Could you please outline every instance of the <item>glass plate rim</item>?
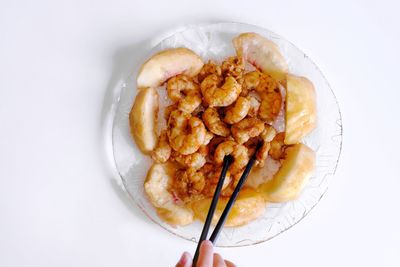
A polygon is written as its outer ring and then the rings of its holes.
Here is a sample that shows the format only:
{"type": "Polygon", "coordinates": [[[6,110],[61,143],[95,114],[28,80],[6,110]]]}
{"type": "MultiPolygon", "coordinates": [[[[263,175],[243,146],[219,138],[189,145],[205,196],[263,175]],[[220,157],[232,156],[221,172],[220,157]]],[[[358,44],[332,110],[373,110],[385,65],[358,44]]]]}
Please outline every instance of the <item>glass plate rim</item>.
{"type": "MultiPolygon", "coordinates": [[[[219,25],[223,24],[248,26],[262,30],[265,30],[279,37],[302,53],[312,64],[318,71],[327,85],[335,101],[335,102],[339,116],[340,126],[340,133],[338,136],[340,140],[339,150],[333,171],[330,175],[335,176],[341,156],[343,144],[343,127],[342,114],[337,97],[325,76],[325,75],[314,61],[297,46],[282,35],[263,27],[253,24],[241,22],[229,21],[220,21],[216,22],[202,22],[174,27],[159,34],[153,37],[148,40],[152,47],[146,52],[151,52],[159,44],[175,35],[183,32],[189,29],[197,27],[202,27],[219,25]]],[[[122,182],[124,191],[126,192],[130,200],[154,223],[173,235],[188,241],[197,242],[191,238],[189,238],[174,232],[160,224],[154,219],[147,212],[135,199],[129,191],[125,179],[118,168],[115,156],[114,149],[112,149],[113,162],[116,170],[122,182]]],[[[325,194],[329,187],[329,184],[315,203],[300,219],[283,230],[267,238],[247,244],[223,245],[217,245],[217,247],[227,248],[244,247],[260,244],[270,240],[292,228],[304,219],[317,205],[325,194]]],[[[115,120],[116,112],[112,116],[111,129],[113,132],[116,125],[115,120]]],[[[117,94],[119,100],[115,103],[117,107],[120,101],[120,96],[122,92],[122,87],[117,94]]],[[[114,135],[111,133],[111,144],[114,148],[114,135]]],[[[123,80],[126,81],[133,74],[130,74],[123,80]]]]}

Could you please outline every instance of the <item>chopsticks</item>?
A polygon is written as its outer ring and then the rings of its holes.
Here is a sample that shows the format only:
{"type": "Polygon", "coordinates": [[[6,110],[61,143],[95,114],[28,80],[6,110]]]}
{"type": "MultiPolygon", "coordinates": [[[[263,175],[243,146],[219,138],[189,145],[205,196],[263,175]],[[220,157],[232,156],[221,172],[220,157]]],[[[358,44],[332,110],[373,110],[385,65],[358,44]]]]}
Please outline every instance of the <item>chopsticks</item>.
{"type": "Polygon", "coordinates": [[[212,220],[217,204],[219,197],[225,178],[228,168],[232,162],[233,160],[232,156],[229,155],[224,157],[223,166],[219,180],[213,196],[212,200],[203,228],[198,244],[196,250],[193,261],[193,266],[195,267],[198,259],[200,246],[202,241],[204,241],[207,237],[208,233],[212,220]]]}
{"type": "MultiPolygon", "coordinates": [[[[259,142],[255,151],[253,155],[249,161],[230,198],[224,209],[218,222],[209,240],[214,244],[215,244],[219,234],[223,227],[229,213],[233,205],[251,170],[254,165],[256,159],[256,155],[259,149],[262,145],[262,142],[259,142]]],[[[220,193],[226,174],[228,168],[232,161],[233,160],[231,156],[225,156],[223,164],[223,168],[212,200],[202,232],[198,243],[193,261],[193,266],[195,267],[198,259],[201,242],[207,238],[208,231],[216,208],[220,193]]]]}
{"type": "MultiPolygon", "coordinates": [[[[217,239],[219,234],[223,227],[229,213],[237,197],[247,178],[255,162],[255,156],[253,156],[249,161],[240,179],[239,179],[238,183],[233,192],[221,215],[220,219],[219,219],[217,224],[209,240],[214,244],[215,244],[216,240],[217,239]]],[[[258,150],[253,154],[256,155],[257,151],[258,150]]]]}

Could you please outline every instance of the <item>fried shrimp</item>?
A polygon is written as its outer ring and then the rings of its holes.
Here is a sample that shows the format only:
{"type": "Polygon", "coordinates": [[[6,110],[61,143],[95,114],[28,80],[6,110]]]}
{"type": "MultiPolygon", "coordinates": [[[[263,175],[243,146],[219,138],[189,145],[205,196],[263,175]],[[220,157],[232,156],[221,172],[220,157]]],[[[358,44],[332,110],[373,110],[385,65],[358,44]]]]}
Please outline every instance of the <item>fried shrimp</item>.
{"type": "Polygon", "coordinates": [[[183,155],[179,154],[178,155],[174,155],[174,160],[184,167],[188,168],[192,168],[196,170],[197,170],[203,167],[203,166],[206,162],[205,156],[204,154],[199,152],[195,152],[195,153],[187,155],[183,155]]]}
{"type": "Polygon", "coordinates": [[[216,163],[221,164],[222,164],[224,157],[233,153],[237,145],[237,143],[233,141],[224,141],[217,146],[214,156],[216,163]]]}
{"type": "Polygon", "coordinates": [[[284,143],[284,139],[285,133],[283,132],[279,133],[278,133],[271,142],[271,147],[269,153],[269,154],[272,158],[276,160],[280,160],[283,156],[284,150],[285,148],[284,143]]]}
{"type": "MultiPolygon", "coordinates": [[[[209,188],[208,191],[209,191],[208,195],[211,196],[213,195],[218,182],[222,171],[222,167],[216,167],[218,168],[214,168],[212,172],[207,176],[207,180],[209,188]]],[[[223,191],[222,192],[227,188],[228,188],[231,183],[232,179],[232,177],[230,172],[229,169],[226,173],[224,181],[221,190],[223,191]]]]}
{"type": "Polygon", "coordinates": [[[276,130],[271,126],[267,124],[266,124],[264,129],[262,133],[260,135],[261,140],[262,138],[263,143],[261,147],[258,151],[256,157],[256,165],[263,167],[268,156],[271,148],[271,141],[275,138],[276,134],[276,130]]]}
{"type": "MultiPolygon", "coordinates": [[[[218,182],[221,175],[222,170],[222,166],[214,168],[213,167],[213,171],[209,173],[210,174],[206,177],[210,180],[211,184],[212,184],[216,185],[218,182]]],[[[231,175],[229,169],[226,173],[224,182],[222,188],[223,189],[224,189],[228,186],[231,181],[231,175]]]]}
{"type": "Polygon", "coordinates": [[[259,137],[254,137],[252,138],[251,138],[246,142],[243,144],[248,150],[249,159],[251,157],[252,157],[256,150],[258,143],[259,142],[261,141],[259,137]]]}
{"type": "Polygon", "coordinates": [[[167,83],[167,92],[169,97],[172,101],[177,102],[184,98],[186,94],[185,91],[198,91],[198,85],[189,77],[185,75],[181,74],[180,74],[169,79],[167,83]]]}
{"type": "Polygon", "coordinates": [[[210,132],[206,131],[206,133],[205,137],[204,142],[200,147],[197,152],[201,154],[204,158],[207,158],[209,154],[209,147],[208,145],[213,138],[215,136],[210,132]]]}
{"type": "Polygon", "coordinates": [[[221,78],[214,74],[213,74],[204,79],[201,85],[201,90],[203,94],[205,102],[211,107],[223,107],[231,105],[236,100],[239,95],[241,91],[241,87],[239,83],[233,77],[229,76],[226,78],[224,84],[219,88],[221,78]]]}
{"type": "Polygon", "coordinates": [[[206,133],[203,145],[208,145],[212,139],[213,139],[214,135],[212,132],[206,131],[206,133]]]}
{"type": "Polygon", "coordinates": [[[263,142],[261,146],[257,152],[255,165],[258,166],[262,167],[265,165],[265,161],[268,157],[271,146],[271,142],[274,138],[276,134],[276,130],[271,126],[267,124],[265,124],[265,128],[264,129],[259,136],[251,138],[246,142],[243,144],[247,147],[249,156],[250,158],[255,153],[257,146],[259,142],[263,142]]]}
{"type": "Polygon", "coordinates": [[[249,96],[247,97],[250,103],[250,107],[247,115],[250,117],[257,117],[258,112],[260,107],[260,102],[256,97],[252,96],[249,96]]]}
{"type": "Polygon", "coordinates": [[[258,73],[260,74],[258,79],[259,79],[257,84],[254,88],[261,96],[262,97],[263,97],[262,94],[266,92],[272,92],[276,90],[277,88],[279,92],[279,86],[278,84],[270,75],[262,73],[258,73]]]}
{"type": "Polygon", "coordinates": [[[170,116],[171,112],[177,109],[177,104],[174,104],[170,105],[166,107],[165,106],[164,113],[164,117],[168,122],[168,120],[170,116]]]}
{"type": "Polygon", "coordinates": [[[231,154],[234,159],[233,163],[232,164],[229,169],[232,174],[235,174],[245,167],[249,160],[247,148],[243,145],[237,144],[236,142],[232,141],[226,141],[220,144],[219,144],[215,151],[214,156],[215,162],[218,164],[222,164],[224,157],[231,154]]]}
{"type": "Polygon", "coordinates": [[[250,91],[254,90],[258,93],[261,98],[261,102],[258,113],[259,117],[265,121],[269,122],[273,122],[278,115],[281,108],[282,100],[282,96],[280,92],[279,85],[270,75],[262,73],[258,71],[254,71],[245,74],[243,78],[242,89],[241,95],[244,96],[248,95],[250,91]]]}
{"type": "MultiPolygon", "coordinates": [[[[222,169],[222,167],[216,167],[211,163],[206,163],[200,170],[203,174],[205,176],[206,184],[204,189],[202,193],[206,195],[207,196],[213,196],[216,186],[219,180],[222,169]]],[[[231,181],[231,175],[229,171],[229,169],[226,174],[222,189],[223,190],[228,187],[231,181]]]]}
{"type": "MultiPolygon", "coordinates": [[[[222,170],[222,166],[217,167],[215,166],[211,163],[206,163],[200,170],[204,175],[209,183],[215,185],[218,183],[222,170]]],[[[226,174],[225,180],[223,185],[223,189],[230,183],[231,179],[229,169],[226,174]]]]}
{"type": "Polygon", "coordinates": [[[264,141],[262,145],[260,148],[257,152],[256,157],[256,163],[254,163],[258,166],[263,167],[267,158],[271,147],[271,143],[265,142],[264,141]]]}
{"type": "Polygon", "coordinates": [[[213,133],[217,135],[226,137],[226,136],[230,135],[230,130],[228,126],[221,120],[219,115],[216,109],[210,107],[203,113],[202,118],[203,120],[208,129],[213,133]]]}
{"type": "Polygon", "coordinates": [[[202,100],[198,85],[192,79],[187,76],[181,74],[174,77],[168,80],[167,85],[167,89],[168,95],[174,102],[178,103],[178,109],[188,113],[192,112],[200,105],[202,100]]]}
{"type": "Polygon", "coordinates": [[[241,78],[243,74],[245,68],[245,64],[243,58],[234,56],[230,57],[223,61],[221,68],[222,72],[222,73],[225,77],[230,76],[231,76],[236,79],[241,78]]]}
{"type": "Polygon", "coordinates": [[[264,123],[260,120],[256,118],[247,118],[235,124],[231,127],[232,134],[235,140],[240,144],[247,142],[250,138],[255,137],[261,134],[264,129],[264,123]]]}
{"type": "Polygon", "coordinates": [[[227,110],[224,120],[226,123],[233,124],[238,122],[245,118],[249,111],[251,107],[251,103],[249,99],[240,96],[236,101],[233,106],[227,110]]]}
{"type": "Polygon", "coordinates": [[[265,127],[260,136],[264,142],[271,142],[274,138],[276,135],[276,130],[271,126],[267,124],[265,124],[265,127]]]}
{"type": "Polygon", "coordinates": [[[197,151],[204,142],[206,131],[205,127],[202,121],[198,117],[193,117],[188,113],[183,112],[179,110],[174,110],[176,111],[172,111],[168,121],[168,128],[167,132],[170,145],[174,150],[184,155],[192,154],[197,151]]]}
{"type": "Polygon", "coordinates": [[[211,89],[215,87],[219,87],[222,85],[223,79],[222,77],[214,73],[215,74],[211,74],[204,78],[200,84],[200,90],[203,96],[204,96],[206,91],[211,89]]]}
{"type": "Polygon", "coordinates": [[[210,142],[207,147],[208,147],[209,151],[210,156],[211,155],[214,155],[214,153],[218,145],[223,142],[228,140],[229,139],[219,136],[215,136],[210,142]]]}
{"type": "Polygon", "coordinates": [[[282,100],[282,96],[280,92],[279,85],[272,77],[264,73],[260,78],[259,83],[255,89],[259,94],[261,98],[261,103],[258,115],[262,120],[269,122],[273,122],[278,115],[281,108],[282,100]]]}
{"type": "Polygon", "coordinates": [[[180,101],[179,100],[178,109],[179,109],[185,112],[190,113],[191,113],[201,104],[202,100],[200,93],[197,91],[189,91],[185,98],[180,101]]]}
{"type": "Polygon", "coordinates": [[[191,113],[193,115],[191,116],[201,117],[201,116],[204,112],[206,108],[201,104],[191,113]]]}
{"type": "Polygon", "coordinates": [[[249,158],[250,157],[252,157],[256,151],[257,147],[259,143],[262,143],[261,147],[258,150],[256,156],[255,166],[258,166],[263,167],[268,156],[268,153],[270,149],[270,144],[269,142],[265,142],[259,137],[255,137],[250,139],[243,145],[248,149],[249,158]]]}
{"type": "Polygon", "coordinates": [[[204,175],[207,178],[210,173],[214,170],[214,165],[211,163],[206,163],[200,170],[204,175]]]}
{"type": "Polygon", "coordinates": [[[232,188],[234,189],[237,185],[241,177],[242,176],[245,169],[244,167],[243,169],[238,172],[233,176],[232,183],[232,188]]]}
{"type": "Polygon", "coordinates": [[[165,130],[163,130],[160,135],[159,139],[155,149],[153,151],[151,157],[157,162],[163,163],[167,161],[170,157],[171,153],[171,148],[168,141],[167,131],[165,130]]]}
{"type": "Polygon", "coordinates": [[[249,92],[255,89],[258,85],[260,81],[260,79],[261,73],[258,71],[247,72],[243,77],[242,90],[241,96],[247,96],[249,92]]]}
{"type": "Polygon", "coordinates": [[[177,171],[175,177],[173,186],[177,189],[179,196],[185,200],[186,200],[192,195],[196,195],[201,193],[205,186],[205,179],[204,174],[200,171],[196,170],[192,168],[189,168],[189,169],[177,171]]]}
{"type": "Polygon", "coordinates": [[[200,154],[207,159],[207,158],[209,154],[209,147],[206,145],[201,145],[198,151],[199,155],[200,154]]]}
{"type": "Polygon", "coordinates": [[[268,94],[262,99],[259,111],[259,117],[264,120],[268,122],[272,122],[275,120],[279,113],[281,106],[282,99],[280,94],[270,93],[272,94],[268,94]]]}
{"type": "Polygon", "coordinates": [[[212,74],[216,74],[217,76],[221,76],[222,74],[221,67],[218,65],[217,65],[211,61],[207,62],[209,63],[204,64],[198,75],[198,81],[201,82],[208,76],[212,74]]]}

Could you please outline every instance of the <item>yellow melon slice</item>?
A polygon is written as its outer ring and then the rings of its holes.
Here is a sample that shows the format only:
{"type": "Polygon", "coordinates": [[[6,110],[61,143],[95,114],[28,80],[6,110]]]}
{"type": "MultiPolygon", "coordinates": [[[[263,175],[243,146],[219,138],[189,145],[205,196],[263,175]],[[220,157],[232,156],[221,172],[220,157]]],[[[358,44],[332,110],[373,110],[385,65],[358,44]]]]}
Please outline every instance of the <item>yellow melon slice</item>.
{"type": "Polygon", "coordinates": [[[293,200],[297,198],[308,181],[314,170],[315,166],[315,152],[307,146],[303,144],[295,144],[285,149],[285,156],[281,167],[271,180],[259,186],[258,191],[264,194],[267,201],[272,202],[283,202],[293,200]]]}
{"type": "Polygon", "coordinates": [[[147,154],[151,152],[156,145],[157,140],[156,131],[156,127],[157,115],[159,107],[159,103],[158,101],[159,97],[157,91],[153,88],[146,88],[139,91],[136,97],[129,116],[130,127],[131,133],[135,141],[139,148],[142,152],[147,154]]]}
{"type": "Polygon", "coordinates": [[[288,74],[287,77],[286,104],[286,132],[284,142],[286,144],[293,144],[301,142],[303,137],[310,133],[316,126],[317,117],[316,98],[314,86],[307,78],[288,74]]]}
{"type": "MultiPolygon", "coordinates": [[[[228,216],[227,220],[225,224],[226,227],[234,227],[244,225],[256,219],[262,215],[265,211],[266,203],[262,195],[258,193],[252,189],[248,188],[243,188],[240,193],[228,216]]],[[[208,198],[192,202],[192,208],[195,214],[196,218],[205,221],[211,202],[212,198],[208,198]]],[[[222,213],[229,199],[230,198],[220,198],[218,202],[217,207],[212,222],[215,225],[222,213]]]]}
{"type": "Polygon", "coordinates": [[[236,50],[238,56],[241,56],[250,63],[261,70],[263,72],[269,74],[273,77],[279,81],[284,79],[286,74],[288,71],[288,66],[277,45],[271,41],[267,39],[256,33],[243,33],[233,39],[233,43],[236,50]]]}
{"type": "Polygon", "coordinates": [[[171,178],[173,174],[175,168],[169,164],[161,164],[155,163],[149,170],[144,184],[144,188],[147,195],[150,201],[157,210],[157,213],[159,217],[168,223],[172,225],[187,225],[193,222],[194,218],[193,211],[182,204],[177,204],[172,194],[167,191],[168,185],[171,178]]]}
{"type": "Polygon", "coordinates": [[[137,78],[137,84],[138,88],[154,87],[158,87],[170,78],[179,74],[184,74],[190,76],[194,76],[198,74],[203,66],[203,62],[201,58],[191,50],[186,48],[174,48],[162,51],[154,55],[142,65],[137,78]]]}

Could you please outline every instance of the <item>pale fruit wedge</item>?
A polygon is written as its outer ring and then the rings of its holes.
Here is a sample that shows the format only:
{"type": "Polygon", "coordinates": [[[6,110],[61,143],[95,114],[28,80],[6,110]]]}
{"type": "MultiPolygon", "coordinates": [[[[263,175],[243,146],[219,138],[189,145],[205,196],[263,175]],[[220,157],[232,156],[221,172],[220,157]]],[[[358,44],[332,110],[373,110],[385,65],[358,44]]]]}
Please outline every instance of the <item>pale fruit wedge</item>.
{"type": "Polygon", "coordinates": [[[168,223],[172,225],[186,225],[192,223],[194,219],[193,211],[183,205],[177,204],[172,194],[167,191],[167,188],[173,172],[175,168],[168,164],[159,164],[155,163],[149,170],[144,184],[144,188],[147,195],[150,201],[157,210],[157,213],[159,217],[168,223]]]}
{"type": "Polygon", "coordinates": [[[286,74],[288,71],[288,66],[277,45],[271,41],[267,39],[256,33],[244,33],[233,39],[233,43],[236,50],[238,56],[243,56],[245,60],[246,60],[253,65],[258,68],[263,72],[269,74],[273,77],[279,81],[284,79],[286,74]]]}
{"type": "Polygon", "coordinates": [[[304,77],[300,77],[288,74],[287,77],[286,102],[286,132],[284,142],[286,144],[291,144],[300,143],[304,137],[312,131],[316,126],[317,117],[316,98],[314,87],[310,81],[304,77]]]}
{"type": "Polygon", "coordinates": [[[157,140],[156,131],[156,125],[158,110],[159,108],[158,95],[157,91],[153,88],[146,88],[139,91],[136,97],[129,116],[130,127],[131,133],[135,141],[139,148],[142,152],[147,154],[151,152],[154,148],[156,144],[157,140]]]}
{"type": "Polygon", "coordinates": [[[154,87],[158,87],[170,78],[179,74],[185,74],[189,76],[194,76],[198,74],[203,66],[203,62],[201,58],[191,50],[186,48],[175,48],[171,49],[165,50],[154,55],[142,65],[137,78],[137,84],[138,88],[154,87]]]}
{"type": "Polygon", "coordinates": [[[272,179],[275,174],[279,169],[281,165],[278,161],[268,157],[263,167],[255,166],[252,168],[250,173],[245,183],[246,187],[256,188],[260,185],[272,179]]]}
{"type": "Polygon", "coordinates": [[[315,152],[307,146],[303,144],[296,144],[285,149],[285,157],[279,170],[272,179],[259,187],[258,191],[264,194],[267,201],[272,202],[283,202],[296,199],[308,181],[314,170],[315,164],[315,152]]]}
{"type": "MultiPolygon", "coordinates": [[[[234,227],[244,225],[256,219],[262,215],[265,211],[266,203],[262,195],[252,189],[245,188],[241,190],[241,191],[237,199],[228,216],[225,226],[230,227],[234,227]]],[[[201,221],[205,221],[211,202],[211,198],[207,198],[205,199],[199,200],[192,203],[192,208],[195,214],[196,218],[200,219],[201,221]]],[[[216,224],[224,209],[229,199],[230,198],[220,198],[218,202],[216,211],[212,220],[212,224],[216,224]]]]}

